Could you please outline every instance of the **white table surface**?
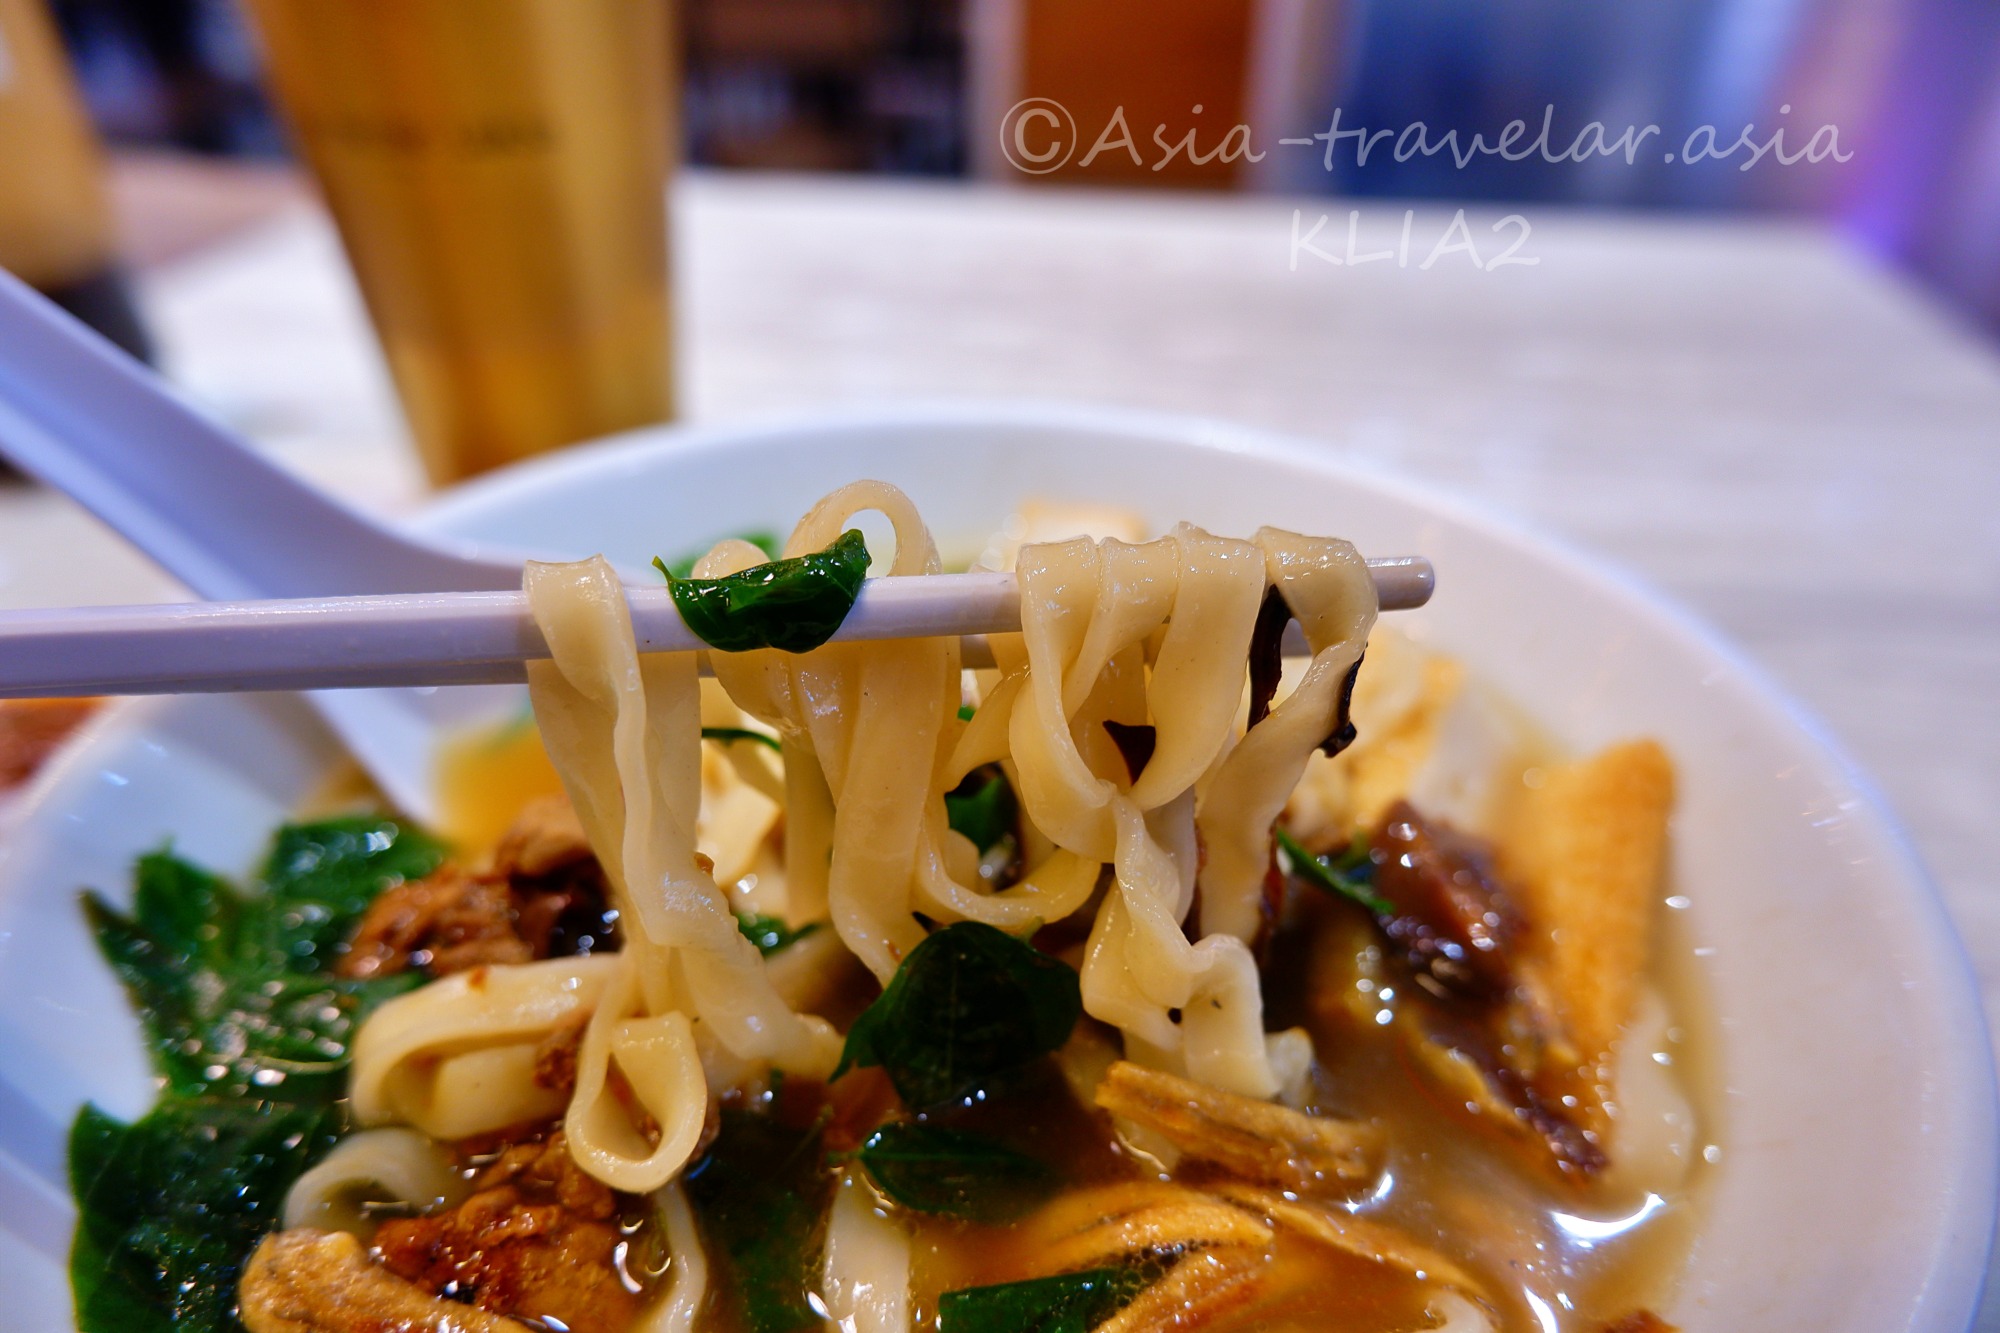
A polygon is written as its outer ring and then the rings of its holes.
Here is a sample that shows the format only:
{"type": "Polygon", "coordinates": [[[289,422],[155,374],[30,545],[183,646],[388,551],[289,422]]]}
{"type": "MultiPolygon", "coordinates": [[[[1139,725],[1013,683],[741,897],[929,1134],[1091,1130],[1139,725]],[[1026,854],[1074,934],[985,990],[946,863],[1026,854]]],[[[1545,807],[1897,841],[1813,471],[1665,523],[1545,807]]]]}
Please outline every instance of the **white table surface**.
{"type": "MultiPolygon", "coordinates": [[[[1345,206],[1254,197],[1146,197],[813,179],[693,176],[676,200],[686,414],[699,421],[910,395],[1032,395],[1210,414],[1299,434],[1523,516],[1659,584],[1734,637],[1818,714],[1878,780],[1943,889],[1980,973],[1990,1018],[2000,1019],[2000,353],[1901,279],[1808,225],[1530,210],[1532,265],[1478,272],[1459,255],[1419,268],[1452,211],[1419,213],[1410,265],[1290,265],[1294,206],[1335,217],[1314,244],[1338,254],[1345,246],[1345,206]]],[[[406,509],[423,494],[373,345],[325,218],[302,207],[258,231],[148,276],[141,294],[177,379],[302,472],[369,505],[406,509]]],[[[172,588],[64,500],[0,487],[0,606],[145,600],[172,588]]],[[[1403,210],[1370,202],[1361,234],[1395,236],[1403,210]]],[[[1495,213],[1472,213],[1472,233],[1490,257],[1495,213]]]]}

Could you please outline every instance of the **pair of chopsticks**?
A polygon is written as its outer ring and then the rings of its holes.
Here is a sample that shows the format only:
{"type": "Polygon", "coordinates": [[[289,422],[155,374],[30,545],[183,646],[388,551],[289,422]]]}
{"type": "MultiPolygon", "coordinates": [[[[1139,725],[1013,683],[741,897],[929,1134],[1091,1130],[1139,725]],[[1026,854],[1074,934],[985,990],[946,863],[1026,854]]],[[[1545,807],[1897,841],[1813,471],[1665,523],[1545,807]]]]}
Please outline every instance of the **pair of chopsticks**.
{"type": "MultiPolygon", "coordinates": [[[[0,698],[429,686],[518,682],[525,679],[525,662],[550,656],[522,592],[424,594],[0,612],[0,698]]],[[[857,641],[953,635],[965,637],[967,666],[992,664],[982,636],[1020,630],[1019,588],[1012,573],[976,573],[868,580],[835,639],[857,641]]],[[[690,651],[706,647],[682,621],[666,588],[626,589],[640,652],[690,651]]],[[[1369,561],[1383,610],[1411,609],[1427,602],[1435,582],[1431,565],[1421,556],[1369,561]]],[[[1294,625],[1287,652],[1305,651],[1294,625]]]]}

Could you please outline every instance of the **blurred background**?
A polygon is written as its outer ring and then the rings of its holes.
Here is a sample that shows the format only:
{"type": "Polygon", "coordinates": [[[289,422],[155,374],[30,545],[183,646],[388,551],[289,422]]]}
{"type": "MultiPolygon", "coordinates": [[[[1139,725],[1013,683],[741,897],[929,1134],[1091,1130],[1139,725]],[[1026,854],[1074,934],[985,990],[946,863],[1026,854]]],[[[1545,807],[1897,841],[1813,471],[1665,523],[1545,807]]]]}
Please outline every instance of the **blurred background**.
{"type": "MultiPolygon", "coordinates": [[[[2000,329],[2000,6],[1989,0],[1657,0],[1621,5],[1569,0],[1090,0],[680,0],[676,22],[685,160],[714,167],[938,176],[1011,174],[994,131],[1021,96],[1051,97],[1072,111],[1087,144],[1122,104],[1143,162],[1122,148],[1031,180],[1041,183],[1283,191],[1406,198],[1515,199],[1635,209],[1805,212],[1827,218],[1869,251],[1907,268],[1988,329],[2000,329]],[[1328,170],[1315,145],[1273,149],[1271,139],[1324,132],[1337,107],[1344,126],[1498,134],[1510,119],[1528,119],[1531,138],[1545,107],[1553,107],[1560,145],[1588,123],[1663,127],[1634,166],[1609,158],[1581,167],[1480,158],[1461,169],[1444,153],[1397,161],[1386,145],[1360,166],[1350,144],[1328,170]],[[1667,164],[1660,153],[1707,124],[1724,150],[1751,124],[1758,145],[1783,127],[1789,155],[1830,126],[1850,164],[1730,160],[1667,164]],[[1151,127],[1197,128],[1205,152],[1237,121],[1251,123],[1266,160],[1192,164],[1184,154],[1157,172],[1151,127]]],[[[91,114],[110,143],[256,161],[283,158],[286,138],[263,92],[257,47],[232,0],[53,0],[91,114]]]]}

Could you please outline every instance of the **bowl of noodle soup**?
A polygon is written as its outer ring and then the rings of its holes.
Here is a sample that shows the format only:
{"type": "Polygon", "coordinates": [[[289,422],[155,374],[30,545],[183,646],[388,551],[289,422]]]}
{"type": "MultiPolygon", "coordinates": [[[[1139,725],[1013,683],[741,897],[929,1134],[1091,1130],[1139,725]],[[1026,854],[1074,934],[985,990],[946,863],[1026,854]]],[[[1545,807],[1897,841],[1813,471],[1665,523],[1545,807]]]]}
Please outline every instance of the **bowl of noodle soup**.
{"type": "MultiPolygon", "coordinates": [[[[559,1115],[569,1155],[604,1193],[576,1206],[627,1237],[652,1328],[704,1236],[712,1287],[762,1281],[727,1244],[789,1215],[751,1207],[805,1185],[759,1174],[810,1132],[828,1160],[812,1243],[815,1313],[870,1322],[898,1283],[908,1319],[930,1320],[947,1293],[1070,1279],[1047,1300],[1100,1302],[1080,1327],[1136,1322],[1170,1290],[1217,1326],[1340,1326],[1305,1297],[1274,1296],[1306,1252],[1373,1313],[1354,1328],[1963,1329],[1971,1316],[1992,1225],[1995,1127],[1989,1054],[1963,959],[1933,891],[1852,767],[1741,658],[1643,591],[1544,540],[1402,483],[1228,426],[1077,409],[942,407],[644,434],[561,454],[461,488],[422,520],[434,532],[629,568],[749,531],[785,532],[827,494],[867,477],[898,487],[914,507],[856,519],[882,567],[920,572],[918,515],[947,567],[1012,560],[1070,522],[1145,540],[1189,523],[1226,539],[1265,530],[1343,538],[1365,555],[1424,553],[1440,573],[1432,605],[1382,617],[1352,707],[1360,738],[1345,761],[1307,758],[1320,739],[1294,666],[1261,733],[1297,763],[1179,739],[1202,692],[1170,697],[1154,632],[1140,712],[1106,711],[1151,724],[1137,759],[1123,740],[1072,756],[1100,775],[1125,763],[1118,799],[1095,815],[1034,747],[1097,704],[975,685],[961,734],[910,733],[956,663],[891,652],[839,668],[849,719],[816,737],[823,783],[892,786],[914,769],[972,800],[999,771],[1026,810],[1014,845],[919,841],[942,849],[915,902],[883,906],[870,860],[937,792],[884,799],[884,823],[815,831],[759,741],[704,742],[702,839],[720,855],[693,859],[694,837],[671,835],[696,770],[643,782],[613,742],[622,680],[643,694],[657,731],[784,731],[785,670],[719,668],[736,714],[658,668],[622,672],[584,566],[547,575],[536,608],[557,647],[563,680],[536,687],[541,728],[612,882],[735,884],[735,913],[781,934],[749,973],[713,961],[739,955],[737,923],[619,897],[626,945],[445,974],[385,997],[355,1037],[352,1116],[375,1157],[356,1167],[406,1198],[461,1196],[472,1173],[531,1202],[568,1180],[535,1155],[547,1142],[486,1141],[502,1124],[559,1115]],[[1420,912],[1367,912],[1298,885],[1317,871],[1230,838],[1280,802],[1286,828],[1328,874],[1345,874],[1349,826],[1404,839],[1411,862],[1458,858],[1457,832],[1532,886],[1534,855],[1491,827],[1510,802],[1600,811],[1600,792],[1671,810],[1640,934],[1576,918],[1582,980],[1564,980],[1560,946],[1507,984],[1507,1017],[1464,1037],[1466,999],[1488,993],[1478,953],[1400,933],[1420,912]],[[1044,1004],[1042,983],[1002,956],[1032,932],[1042,957],[1070,959],[1093,1040],[1015,1064],[1004,1087],[926,1082],[888,1003],[906,963],[951,954],[959,973],[990,965],[1019,1010],[1044,1004]],[[1564,1111],[1592,1093],[1560,1083],[1509,1099],[1507,1061],[1455,1058],[1530,1038],[1539,1049],[1594,1041],[1566,1007],[1582,989],[1617,986],[1605,1082],[1624,1104],[1564,1111]],[[818,898],[725,826],[780,785],[793,838],[843,867],[818,898]],[[1147,936],[1143,901],[1107,906],[1149,867],[1201,863],[1203,892],[1147,936]],[[536,1056],[573,1028],[561,1098],[536,1101],[536,1056]],[[1270,1322],[1230,1325],[1222,1293],[1258,1289],[1270,1322]],[[939,1194],[935,1178],[978,1164],[1005,1189],[939,1194]],[[901,699],[898,730],[864,726],[855,699],[901,699]],[[676,946],[638,965],[651,929],[661,941],[718,928],[712,950],[676,946]],[[692,1082],[732,1087],[717,1119],[675,1092],[692,1082]],[[1260,921],[1269,868],[1290,874],[1285,915],[1260,921]],[[695,1038],[689,1012],[727,1042],[740,1069],[695,1038]],[[1271,1163],[1238,1152],[1244,1135],[1288,1146],[1271,1163]],[[964,771],[908,758],[961,747],[964,771]],[[886,1034],[853,1059],[863,1012],[886,1034]],[[1536,1028],[1546,986],[1567,1027],[1536,1028]],[[1284,791],[1258,793],[1257,772],[1279,770],[1284,791]]],[[[128,911],[133,860],[169,843],[184,862],[240,880],[254,873],[272,832],[317,800],[339,756],[296,701],[246,696],[144,701],[116,708],[36,786],[0,849],[0,1286],[16,1309],[9,1327],[69,1330],[72,1212],[64,1162],[86,1102],[129,1124],[158,1093],[144,1038],[77,905],[91,887],[128,911]]],[[[1038,661],[1094,651],[1087,626],[1250,552],[1273,568],[1309,569],[1284,599],[1329,656],[1313,714],[1323,723],[1367,618],[1341,600],[1340,556],[1323,545],[1179,540],[1169,574],[1107,547],[1030,556],[1049,595],[1038,661]]],[[[1078,693],[1095,694],[1149,629],[1099,630],[1109,647],[1078,693]]],[[[566,870],[523,834],[509,855],[549,894],[566,870]]],[[[946,1306],[945,1329],[1004,1326],[1003,1306],[946,1306]]],[[[337,1190],[287,1209],[332,1236],[337,1190]]],[[[762,557],[724,544],[697,575],[729,573],[762,557]]],[[[1203,621],[1239,671],[1244,624],[1203,621]]],[[[486,803],[514,814],[503,764],[488,764],[486,803]]],[[[1560,890],[1521,887],[1530,919],[1560,890]]],[[[815,551],[850,515],[797,535],[815,551]]]]}

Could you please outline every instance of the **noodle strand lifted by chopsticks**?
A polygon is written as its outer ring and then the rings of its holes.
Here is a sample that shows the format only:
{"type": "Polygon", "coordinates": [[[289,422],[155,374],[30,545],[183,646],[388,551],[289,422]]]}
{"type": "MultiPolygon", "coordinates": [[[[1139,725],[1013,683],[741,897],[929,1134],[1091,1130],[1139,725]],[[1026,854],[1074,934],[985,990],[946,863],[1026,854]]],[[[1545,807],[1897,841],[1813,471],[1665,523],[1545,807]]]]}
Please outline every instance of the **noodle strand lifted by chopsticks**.
{"type": "MultiPolygon", "coordinates": [[[[1020,558],[1023,632],[994,642],[1002,671],[969,721],[960,718],[964,680],[955,638],[827,645],[810,653],[712,653],[715,674],[737,707],[779,733],[783,748],[785,902],[792,925],[825,919],[845,947],[885,984],[933,923],[976,920],[1017,934],[1095,908],[1081,972],[1086,1012],[1121,1031],[1129,1058],[1250,1096],[1272,1097],[1298,1054],[1264,1032],[1259,977],[1248,943],[1258,931],[1271,823],[1314,748],[1333,730],[1344,680],[1360,654],[1377,607],[1365,566],[1349,544],[1266,529],[1247,542],[1184,527],[1148,544],[1078,540],[1024,548],[1020,558]],[[944,798],[974,768],[998,762],[1018,791],[1032,863],[1016,883],[999,889],[966,871],[965,839],[949,828],[944,798]],[[1241,733],[1246,661],[1260,606],[1272,587],[1301,622],[1315,654],[1295,690],[1246,735],[1241,733]],[[1129,761],[1108,724],[1150,730],[1150,756],[1129,761]]],[[[652,1192],[674,1180],[694,1150],[713,1097],[769,1068],[818,1079],[833,1071],[842,1041],[826,1021],[791,1009],[694,848],[700,794],[700,698],[693,654],[638,655],[624,597],[610,566],[594,561],[529,566],[526,591],[553,658],[530,666],[531,694],[542,735],[610,882],[626,943],[615,959],[505,968],[539,978],[499,1034],[474,1000],[447,1010],[438,984],[382,1006],[355,1045],[356,1104],[364,1120],[477,1131],[479,1107],[437,1107],[451,1061],[499,1049],[514,1052],[456,1093],[525,1075],[518,1052],[588,1011],[565,1129],[583,1170],[622,1191],[652,1192]]],[[[907,497],[884,482],[858,482],[828,495],[797,526],[785,554],[823,549],[863,510],[885,513],[896,532],[891,577],[938,572],[936,545],[907,497]]],[[[697,564],[697,577],[726,575],[765,558],[745,542],[726,542],[697,564]]]]}

